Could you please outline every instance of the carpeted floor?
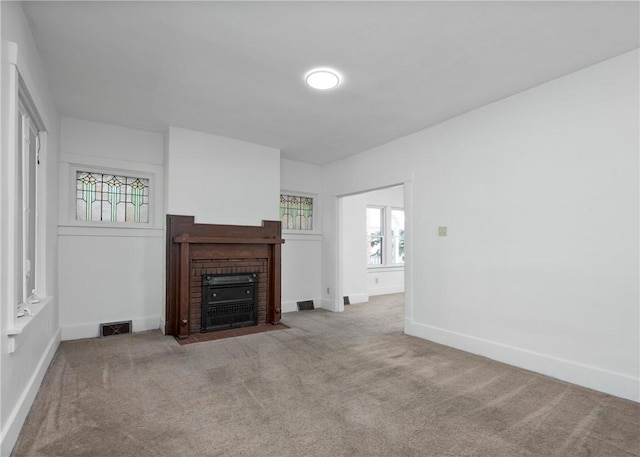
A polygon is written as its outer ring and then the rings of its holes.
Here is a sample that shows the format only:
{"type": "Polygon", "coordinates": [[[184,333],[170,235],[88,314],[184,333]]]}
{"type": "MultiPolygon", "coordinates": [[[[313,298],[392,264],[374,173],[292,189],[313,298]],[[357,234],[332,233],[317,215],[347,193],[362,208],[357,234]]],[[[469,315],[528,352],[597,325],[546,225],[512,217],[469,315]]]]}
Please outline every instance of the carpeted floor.
{"type": "Polygon", "coordinates": [[[20,435],[13,456],[90,456],[168,456],[327,456],[558,456],[640,456],[640,405],[402,334],[402,294],[373,298],[370,303],[348,306],[344,313],[336,314],[321,310],[287,314],[282,319],[289,329],[182,346],[157,332],[62,343],[20,435]]]}

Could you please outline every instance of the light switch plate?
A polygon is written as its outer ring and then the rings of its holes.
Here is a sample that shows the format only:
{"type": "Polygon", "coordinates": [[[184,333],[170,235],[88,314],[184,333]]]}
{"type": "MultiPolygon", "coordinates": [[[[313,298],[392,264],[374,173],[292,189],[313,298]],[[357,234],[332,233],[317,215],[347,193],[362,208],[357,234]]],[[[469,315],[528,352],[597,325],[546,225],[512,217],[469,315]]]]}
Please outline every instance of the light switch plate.
{"type": "Polygon", "coordinates": [[[438,229],[438,236],[442,237],[443,236],[447,236],[447,226],[439,226],[438,229]]]}

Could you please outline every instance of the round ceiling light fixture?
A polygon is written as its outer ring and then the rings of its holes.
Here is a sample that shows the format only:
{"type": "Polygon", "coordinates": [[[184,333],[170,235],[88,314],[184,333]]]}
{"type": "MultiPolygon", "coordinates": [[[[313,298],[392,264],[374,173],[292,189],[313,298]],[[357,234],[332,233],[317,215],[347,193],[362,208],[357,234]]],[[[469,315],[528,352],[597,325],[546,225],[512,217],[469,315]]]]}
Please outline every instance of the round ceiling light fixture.
{"type": "Polygon", "coordinates": [[[337,87],[340,83],[340,75],[334,70],[324,68],[320,68],[309,71],[305,78],[306,84],[315,89],[322,90],[328,90],[337,87]]]}

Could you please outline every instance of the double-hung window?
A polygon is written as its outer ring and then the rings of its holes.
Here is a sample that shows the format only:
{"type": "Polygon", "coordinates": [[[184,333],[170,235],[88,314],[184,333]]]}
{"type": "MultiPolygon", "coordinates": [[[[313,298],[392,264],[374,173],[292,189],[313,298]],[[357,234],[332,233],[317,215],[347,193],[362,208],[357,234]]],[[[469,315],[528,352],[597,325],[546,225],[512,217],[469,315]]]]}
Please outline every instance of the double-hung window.
{"type": "MultiPolygon", "coordinates": [[[[1,284],[12,307],[8,317],[17,327],[18,321],[14,319],[31,313],[30,308],[24,309],[25,305],[40,302],[38,295],[45,296],[44,265],[43,259],[44,243],[43,228],[39,219],[38,209],[42,202],[41,175],[39,168],[42,141],[46,136],[43,122],[29,93],[15,65],[9,73],[9,85],[11,89],[7,100],[10,114],[7,132],[10,146],[6,155],[2,159],[2,193],[6,192],[5,200],[7,204],[3,211],[3,217],[9,222],[3,226],[2,243],[5,250],[3,256],[7,264],[6,283],[1,284]]],[[[10,335],[18,328],[11,326],[10,335]]]]}
{"type": "Polygon", "coordinates": [[[404,210],[396,208],[376,206],[367,206],[367,266],[400,266],[404,264],[405,247],[404,210]]]}
{"type": "Polygon", "coordinates": [[[404,210],[400,209],[391,209],[391,263],[395,265],[404,264],[405,249],[404,226],[404,210]]]}
{"type": "Polygon", "coordinates": [[[384,251],[384,235],[385,227],[384,220],[385,210],[381,207],[372,207],[367,207],[367,265],[382,265],[386,259],[383,253],[384,251]]]}
{"type": "MultiPolygon", "coordinates": [[[[16,219],[16,233],[18,241],[18,254],[16,258],[20,275],[16,275],[16,289],[19,303],[29,303],[29,297],[36,292],[37,259],[38,212],[37,204],[39,170],[40,136],[37,115],[33,114],[21,97],[18,106],[18,128],[19,150],[16,156],[18,173],[16,187],[19,193],[17,200],[20,210],[20,215],[16,219]]],[[[31,300],[36,300],[34,295],[31,300]]]]}
{"type": "Polygon", "coordinates": [[[2,253],[2,273],[0,277],[0,288],[3,304],[6,308],[2,314],[8,319],[4,327],[8,341],[7,351],[12,354],[16,349],[16,339],[33,319],[50,301],[46,288],[46,197],[46,143],[47,137],[45,124],[19,70],[17,62],[18,50],[16,43],[3,42],[3,57],[6,50],[8,63],[3,83],[8,89],[3,100],[3,111],[7,112],[3,133],[4,147],[0,161],[0,192],[3,201],[2,214],[3,222],[0,226],[0,249],[2,253]]]}

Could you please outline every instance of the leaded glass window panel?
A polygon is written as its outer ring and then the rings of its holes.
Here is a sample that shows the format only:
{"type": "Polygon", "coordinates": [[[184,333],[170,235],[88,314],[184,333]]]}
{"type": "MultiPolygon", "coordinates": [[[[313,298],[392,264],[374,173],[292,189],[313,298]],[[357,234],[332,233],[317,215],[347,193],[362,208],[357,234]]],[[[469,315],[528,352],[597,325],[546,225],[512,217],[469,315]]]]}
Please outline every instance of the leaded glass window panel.
{"type": "Polygon", "coordinates": [[[280,216],[282,225],[282,229],[293,230],[304,230],[306,231],[313,230],[313,197],[292,195],[286,194],[280,194],[280,216]]]}
{"type": "Polygon", "coordinates": [[[134,177],[103,173],[83,171],[76,171],[76,219],[84,221],[122,222],[133,223],[149,223],[149,178],[134,177]]]}

